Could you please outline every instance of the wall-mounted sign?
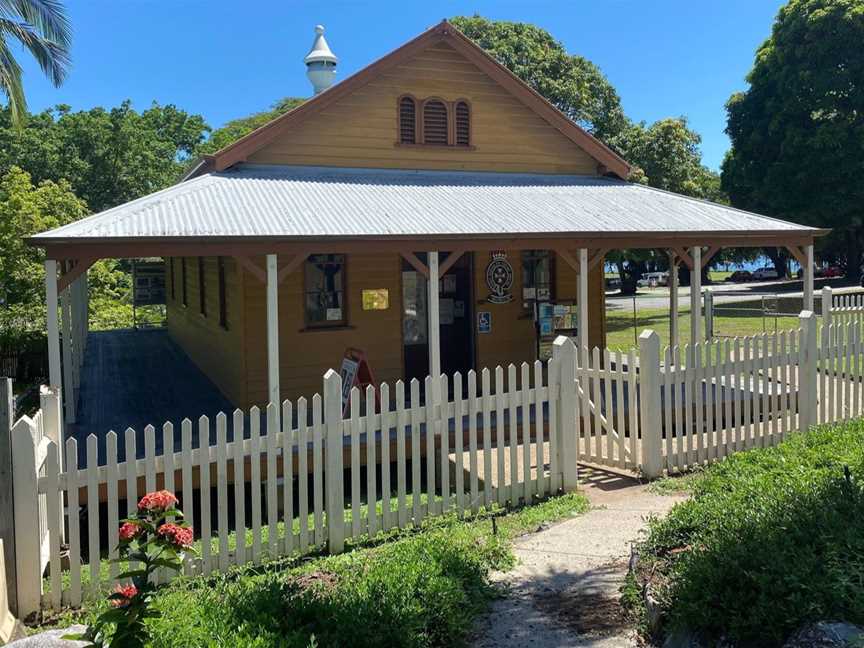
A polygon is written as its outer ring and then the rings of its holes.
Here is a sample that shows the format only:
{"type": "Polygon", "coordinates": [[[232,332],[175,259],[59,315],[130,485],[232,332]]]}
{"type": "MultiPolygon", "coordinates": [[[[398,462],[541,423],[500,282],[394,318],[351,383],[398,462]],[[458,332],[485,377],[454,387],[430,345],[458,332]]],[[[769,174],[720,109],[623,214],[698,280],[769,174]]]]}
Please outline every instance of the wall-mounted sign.
{"type": "Polygon", "coordinates": [[[497,304],[509,303],[513,298],[511,290],[513,283],[513,269],[506,257],[506,253],[502,252],[493,252],[489,263],[486,268],[486,283],[490,293],[488,297],[489,302],[497,304]]]}
{"type": "Polygon", "coordinates": [[[492,325],[492,313],[488,311],[478,311],[478,333],[485,334],[491,333],[492,325]]]}
{"type": "Polygon", "coordinates": [[[165,304],[165,265],[163,261],[143,261],[133,260],[132,264],[133,286],[133,305],[137,306],[165,304]]]}
{"type": "Polygon", "coordinates": [[[351,389],[356,386],[361,390],[361,398],[365,398],[365,388],[371,385],[375,388],[375,402],[380,410],[380,398],[377,387],[375,387],[375,380],[365,352],[359,349],[347,348],[343,356],[340,371],[342,379],[342,401],[343,415],[348,411],[351,389]]]}
{"type": "Polygon", "coordinates": [[[385,288],[380,289],[362,289],[362,310],[387,310],[389,307],[389,290],[385,288]]]}
{"type": "Polygon", "coordinates": [[[452,325],[454,322],[454,314],[455,310],[454,305],[454,300],[450,298],[439,299],[439,323],[442,325],[452,325]]]}

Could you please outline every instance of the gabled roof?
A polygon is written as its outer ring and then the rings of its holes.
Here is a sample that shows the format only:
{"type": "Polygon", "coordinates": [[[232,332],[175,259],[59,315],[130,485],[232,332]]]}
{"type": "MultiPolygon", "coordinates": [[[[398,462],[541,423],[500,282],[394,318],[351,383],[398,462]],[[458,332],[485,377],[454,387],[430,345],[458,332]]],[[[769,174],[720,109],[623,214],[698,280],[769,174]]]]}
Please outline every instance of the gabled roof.
{"type": "Polygon", "coordinates": [[[583,238],[613,244],[622,238],[643,243],[632,247],[655,247],[657,240],[674,238],[680,243],[697,237],[705,244],[758,238],[763,241],[811,239],[824,231],[616,179],[588,176],[445,171],[417,171],[241,164],[229,170],[210,173],[29,239],[33,244],[106,243],[118,240],[153,241],[266,240],[277,241],[305,241],[317,239],[476,239],[583,238]]]}
{"type": "Polygon", "coordinates": [[[440,41],[444,41],[469,60],[530,109],[580,147],[608,171],[625,180],[630,172],[630,165],[610,148],[576,124],[542,96],[497,61],[450,23],[446,19],[380,59],[288,112],[280,116],[212,155],[206,156],[192,170],[186,178],[194,177],[212,170],[221,171],[247,159],[252,154],[277,139],[286,130],[295,128],[305,120],[372,81],[390,69],[440,41]]]}

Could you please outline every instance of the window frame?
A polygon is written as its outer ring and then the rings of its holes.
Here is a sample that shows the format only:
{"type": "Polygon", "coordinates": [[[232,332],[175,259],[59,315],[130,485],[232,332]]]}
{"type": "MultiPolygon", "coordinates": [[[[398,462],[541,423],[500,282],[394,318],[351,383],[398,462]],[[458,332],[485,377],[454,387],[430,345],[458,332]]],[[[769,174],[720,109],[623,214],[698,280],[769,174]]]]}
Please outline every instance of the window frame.
{"type": "Polygon", "coordinates": [[[309,254],[303,264],[302,290],[301,295],[304,320],[304,330],[315,330],[342,329],[350,326],[348,278],[348,253],[319,252],[309,254]],[[308,267],[313,257],[322,256],[342,256],[342,319],[336,320],[310,321],[307,305],[307,296],[309,292],[307,288],[307,281],[308,267]]]}
{"type": "Polygon", "coordinates": [[[397,99],[397,133],[396,144],[403,146],[416,146],[421,144],[420,139],[420,119],[419,100],[412,94],[406,93],[401,95],[397,99]],[[412,100],[414,107],[414,142],[402,142],[402,104],[405,99],[412,100]]]}
{"type": "Polygon", "coordinates": [[[197,265],[198,269],[199,310],[199,313],[202,317],[207,318],[206,279],[206,257],[199,256],[197,265]]]}
{"type": "Polygon", "coordinates": [[[188,280],[187,261],[186,257],[181,257],[181,289],[182,305],[184,308],[188,308],[188,280]]]}
{"type": "Polygon", "coordinates": [[[430,96],[422,100],[420,121],[421,129],[421,141],[424,146],[431,147],[451,147],[453,142],[452,121],[452,112],[450,102],[438,96],[430,96]],[[433,102],[439,103],[443,105],[445,110],[446,138],[446,143],[426,142],[426,130],[425,117],[427,105],[433,102]]]}
{"type": "Polygon", "coordinates": [[[216,256],[217,270],[217,286],[218,304],[219,326],[226,330],[229,330],[227,314],[227,293],[225,256],[216,256]]]}
{"type": "Polygon", "coordinates": [[[452,102],[451,116],[452,114],[452,131],[453,135],[452,146],[459,149],[468,149],[473,148],[473,109],[470,101],[464,98],[458,98],[452,102]],[[456,113],[457,108],[460,103],[465,105],[468,111],[468,144],[457,144],[456,113]]]}
{"type": "MultiPolygon", "coordinates": [[[[544,252],[549,263],[549,300],[541,300],[547,302],[554,303],[556,298],[556,266],[555,262],[556,256],[553,249],[525,249],[520,251],[520,262],[522,277],[521,288],[523,290],[528,287],[525,272],[525,266],[526,254],[534,255],[535,262],[540,257],[536,256],[536,252],[544,252]]],[[[533,308],[526,307],[524,293],[520,295],[520,300],[522,304],[523,313],[533,316],[533,308]]],[[[534,300],[528,300],[532,303],[541,301],[536,299],[536,285],[534,285],[535,292],[535,296],[534,300]]]]}

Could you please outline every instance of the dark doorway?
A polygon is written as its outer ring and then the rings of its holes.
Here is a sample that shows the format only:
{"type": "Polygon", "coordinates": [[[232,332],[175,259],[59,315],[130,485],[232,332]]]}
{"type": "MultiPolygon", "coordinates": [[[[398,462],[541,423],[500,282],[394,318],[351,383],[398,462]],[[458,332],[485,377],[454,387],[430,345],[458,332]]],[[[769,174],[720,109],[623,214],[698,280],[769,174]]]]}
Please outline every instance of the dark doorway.
{"type": "MultiPolygon", "coordinates": [[[[472,288],[472,254],[464,253],[439,281],[439,310],[441,349],[441,371],[449,376],[458,371],[464,373],[474,367],[472,288]]],[[[404,367],[406,381],[415,378],[423,381],[429,372],[427,283],[424,276],[403,260],[402,269],[404,367]]],[[[427,264],[427,254],[417,253],[420,260],[427,264]]],[[[439,258],[443,264],[448,254],[442,253],[439,258]]]]}

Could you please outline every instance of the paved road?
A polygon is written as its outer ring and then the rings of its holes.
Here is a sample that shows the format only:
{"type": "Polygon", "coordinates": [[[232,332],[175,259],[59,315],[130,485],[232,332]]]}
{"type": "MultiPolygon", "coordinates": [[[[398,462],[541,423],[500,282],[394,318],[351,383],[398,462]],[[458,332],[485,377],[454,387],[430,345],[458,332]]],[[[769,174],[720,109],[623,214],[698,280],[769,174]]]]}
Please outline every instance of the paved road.
{"type": "MultiPolygon", "coordinates": [[[[781,281],[738,283],[719,283],[708,286],[714,293],[714,304],[758,300],[762,295],[777,296],[785,298],[802,298],[802,284],[800,280],[785,280],[781,281]]],[[[668,309],[670,291],[665,286],[652,289],[641,288],[636,296],[637,309],[668,309]]],[[[607,307],[611,310],[623,310],[632,309],[633,295],[622,296],[616,292],[606,294],[607,307]]],[[[679,311],[689,311],[690,287],[679,287],[679,311]]],[[[843,286],[832,280],[831,284],[835,294],[854,292],[862,292],[862,288],[855,286],[843,286]]],[[[815,287],[818,292],[823,285],[830,285],[826,282],[817,280],[815,287]]]]}

